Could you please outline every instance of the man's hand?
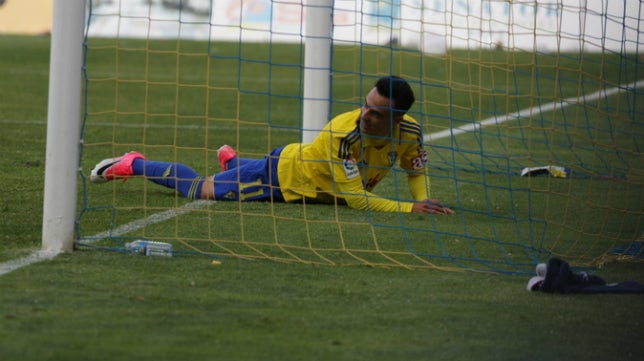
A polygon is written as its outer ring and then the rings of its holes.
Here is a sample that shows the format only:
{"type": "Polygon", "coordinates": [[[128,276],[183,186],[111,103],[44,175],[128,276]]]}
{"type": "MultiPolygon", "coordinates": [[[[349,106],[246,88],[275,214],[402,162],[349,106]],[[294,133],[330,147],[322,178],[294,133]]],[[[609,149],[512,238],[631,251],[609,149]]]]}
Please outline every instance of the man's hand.
{"type": "Polygon", "coordinates": [[[420,213],[443,214],[454,214],[455,212],[449,208],[445,207],[441,205],[440,201],[429,199],[423,200],[425,201],[415,203],[412,208],[412,213],[420,213]]]}

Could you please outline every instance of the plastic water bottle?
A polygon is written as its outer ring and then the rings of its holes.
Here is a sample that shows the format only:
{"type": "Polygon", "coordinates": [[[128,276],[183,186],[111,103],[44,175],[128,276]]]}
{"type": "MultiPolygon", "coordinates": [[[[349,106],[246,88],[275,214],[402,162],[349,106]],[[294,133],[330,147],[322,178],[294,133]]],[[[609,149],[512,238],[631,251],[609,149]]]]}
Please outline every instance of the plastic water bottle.
{"type": "Polygon", "coordinates": [[[136,240],[125,244],[125,248],[127,252],[135,254],[141,254],[147,256],[155,256],[172,257],[172,244],[163,242],[150,241],[144,240],[136,240]]]}

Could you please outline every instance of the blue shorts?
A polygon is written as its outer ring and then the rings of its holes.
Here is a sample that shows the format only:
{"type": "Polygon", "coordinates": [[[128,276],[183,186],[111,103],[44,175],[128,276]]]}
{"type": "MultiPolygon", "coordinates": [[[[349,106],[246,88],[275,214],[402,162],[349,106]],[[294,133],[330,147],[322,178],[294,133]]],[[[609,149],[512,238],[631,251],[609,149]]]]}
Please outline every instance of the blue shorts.
{"type": "Polygon", "coordinates": [[[219,173],[214,176],[214,194],[216,200],[267,201],[272,201],[283,202],[284,198],[280,189],[277,171],[279,160],[279,155],[284,147],[280,147],[273,150],[270,155],[260,159],[232,158],[228,163],[228,170],[219,173]]]}

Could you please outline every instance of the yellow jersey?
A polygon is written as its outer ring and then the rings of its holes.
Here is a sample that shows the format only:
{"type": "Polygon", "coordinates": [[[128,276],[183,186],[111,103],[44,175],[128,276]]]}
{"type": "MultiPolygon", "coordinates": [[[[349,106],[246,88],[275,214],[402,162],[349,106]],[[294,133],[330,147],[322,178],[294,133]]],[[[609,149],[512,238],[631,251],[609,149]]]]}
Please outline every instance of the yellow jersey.
{"type": "Polygon", "coordinates": [[[407,201],[387,199],[371,193],[374,188],[397,163],[407,172],[410,191],[414,200],[421,201],[429,198],[429,179],[426,173],[427,154],[423,146],[421,127],[417,121],[406,114],[402,121],[393,127],[393,134],[388,137],[372,137],[361,133],[359,125],[361,108],[334,117],[320,132],[311,144],[297,143],[286,145],[279,156],[278,175],[281,192],[286,202],[305,200],[324,203],[345,202],[351,208],[393,212],[411,212],[414,202],[407,201]]]}

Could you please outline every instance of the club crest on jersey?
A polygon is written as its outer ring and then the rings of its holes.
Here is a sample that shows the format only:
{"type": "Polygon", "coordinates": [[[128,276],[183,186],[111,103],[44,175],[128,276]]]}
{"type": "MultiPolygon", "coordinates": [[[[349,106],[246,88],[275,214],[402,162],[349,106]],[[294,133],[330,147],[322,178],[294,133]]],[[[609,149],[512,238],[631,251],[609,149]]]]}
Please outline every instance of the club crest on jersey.
{"type": "Polygon", "coordinates": [[[356,160],[353,158],[343,159],[343,166],[347,179],[352,179],[359,176],[360,175],[359,168],[358,168],[356,160]]]}

